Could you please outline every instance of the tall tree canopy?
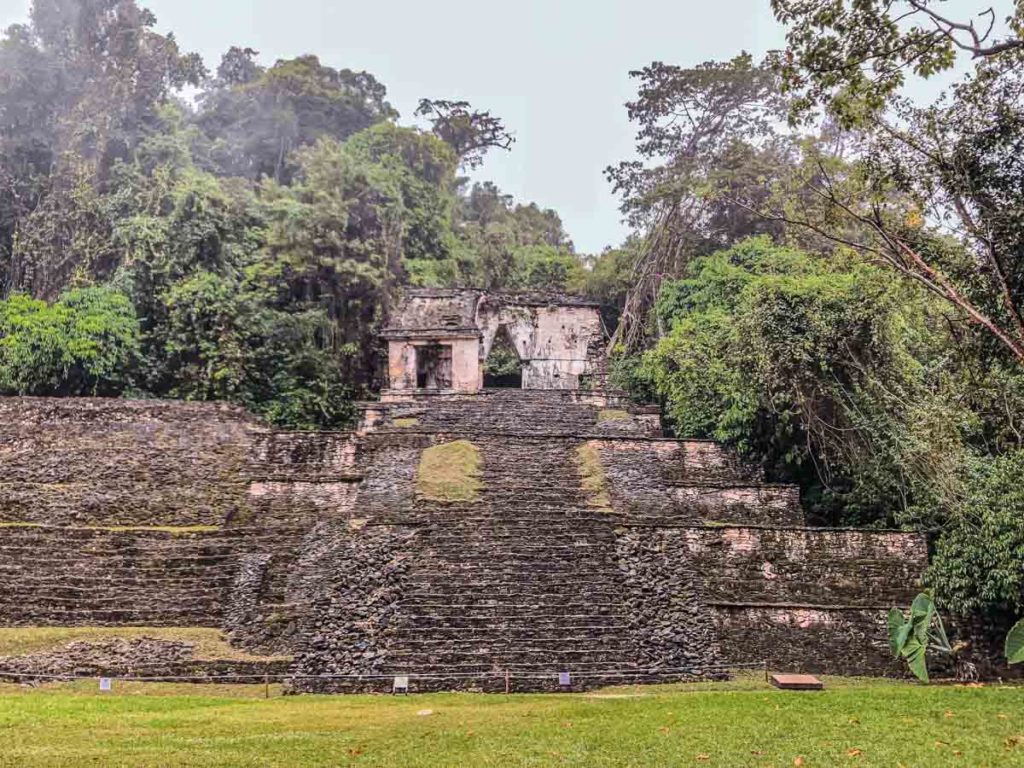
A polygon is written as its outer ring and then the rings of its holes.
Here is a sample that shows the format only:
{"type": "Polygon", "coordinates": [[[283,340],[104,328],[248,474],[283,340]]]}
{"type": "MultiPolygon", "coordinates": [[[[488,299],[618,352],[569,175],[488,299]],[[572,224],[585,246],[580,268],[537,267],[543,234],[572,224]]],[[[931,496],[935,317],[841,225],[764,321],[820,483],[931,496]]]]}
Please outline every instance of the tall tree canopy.
{"type": "Polygon", "coordinates": [[[678,435],[725,440],[763,464],[772,477],[801,484],[807,510],[822,522],[923,527],[936,533],[938,544],[930,581],[943,605],[961,612],[986,611],[1003,618],[1023,610],[1021,529],[1011,521],[1020,501],[1011,480],[1024,448],[1024,198],[1022,94],[1024,6],[1017,2],[1002,15],[983,6],[970,18],[953,18],[943,3],[908,0],[771,0],[772,7],[787,31],[786,47],[757,65],[747,56],[687,68],[657,62],[638,72],[639,98],[626,106],[638,126],[637,159],[607,170],[635,232],[626,246],[597,257],[586,282],[597,295],[612,296],[621,318],[611,361],[615,380],[641,397],[657,397],[678,435]],[[957,67],[966,71],[933,104],[910,101],[902,86],[957,67]]]}
{"type": "Polygon", "coordinates": [[[806,120],[819,106],[842,125],[864,133],[865,155],[858,185],[845,187],[822,173],[815,188],[841,219],[858,224],[863,236],[852,241],[837,229],[794,217],[789,220],[877,257],[958,308],[1008,354],[1024,365],[1024,244],[1021,227],[1024,128],[1024,5],[1016,3],[998,35],[996,11],[981,9],[981,22],[947,19],[936,4],[923,2],[810,3],[797,0],[773,0],[777,17],[788,25],[787,50],[777,57],[784,88],[790,96],[793,121],[806,120]],[[973,71],[933,105],[919,106],[901,97],[899,90],[909,72],[924,78],[952,67],[959,51],[975,60],[973,71]],[[957,257],[941,244],[955,241],[957,257]]]}
{"type": "Polygon", "coordinates": [[[422,101],[431,118],[428,131],[400,125],[384,86],[370,73],[329,66],[310,54],[264,66],[253,48],[231,47],[211,74],[196,55],[181,51],[172,35],[156,33],[156,18],[134,0],[35,0],[27,23],[10,28],[0,40],[0,290],[4,335],[0,361],[0,391],[60,394],[135,394],[237,401],[276,423],[296,427],[345,425],[354,415],[353,401],[379,384],[376,337],[394,292],[403,284],[486,286],[501,289],[564,288],[578,282],[583,268],[555,212],[514,202],[490,184],[470,189],[458,170],[478,167],[487,149],[512,145],[501,119],[462,102],[422,101]],[[180,98],[185,86],[197,89],[194,106],[180,98]],[[88,338],[75,329],[95,326],[100,333],[88,338]]]}

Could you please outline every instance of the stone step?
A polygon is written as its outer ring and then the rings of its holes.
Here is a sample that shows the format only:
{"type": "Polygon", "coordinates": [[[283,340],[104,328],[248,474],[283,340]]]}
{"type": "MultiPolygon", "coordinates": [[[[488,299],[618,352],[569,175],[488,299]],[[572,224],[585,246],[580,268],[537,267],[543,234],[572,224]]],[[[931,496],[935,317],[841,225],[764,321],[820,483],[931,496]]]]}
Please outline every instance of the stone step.
{"type": "MultiPolygon", "coordinates": [[[[535,538],[520,537],[520,536],[500,538],[495,543],[495,554],[500,556],[506,553],[516,555],[541,555],[545,553],[558,554],[596,552],[603,552],[611,546],[611,541],[596,538],[590,539],[582,537],[575,539],[564,537],[546,537],[542,535],[535,538]],[[515,548],[506,550],[501,549],[502,544],[515,548]]],[[[481,539],[467,535],[454,535],[424,538],[424,544],[431,549],[442,550],[451,547],[461,547],[481,539]]]]}
{"type": "Polygon", "coordinates": [[[9,561],[0,566],[0,577],[7,581],[5,574],[10,574],[9,580],[13,583],[37,580],[56,580],[62,583],[76,583],[80,581],[86,584],[105,581],[137,580],[148,583],[154,580],[182,578],[183,576],[207,579],[221,577],[231,578],[237,571],[237,563],[192,563],[186,566],[162,568],[158,566],[144,566],[126,562],[114,563],[107,561],[84,561],[79,559],[75,561],[75,570],[63,570],[55,569],[49,573],[38,567],[30,575],[26,575],[26,570],[31,567],[31,563],[13,563],[9,561]]]}
{"type": "Polygon", "coordinates": [[[454,508],[431,508],[421,503],[399,511],[372,506],[363,507],[359,513],[372,518],[372,525],[416,525],[435,528],[463,527],[471,531],[473,525],[502,525],[528,527],[531,523],[536,530],[558,532],[581,530],[594,531],[604,530],[620,521],[616,515],[605,512],[597,512],[584,506],[576,508],[557,505],[550,505],[542,509],[513,505],[503,508],[478,506],[470,511],[454,508]]]}
{"type": "Polygon", "coordinates": [[[421,669],[432,668],[453,672],[466,665],[476,664],[502,668],[523,665],[536,665],[551,669],[602,665],[606,668],[624,667],[631,662],[632,652],[626,648],[612,649],[559,650],[548,648],[533,648],[521,645],[511,649],[497,648],[493,650],[459,651],[432,650],[428,651],[389,651],[386,656],[389,665],[399,666],[404,665],[421,669]]]}
{"type": "Polygon", "coordinates": [[[473,589],[463,588],[456,592],[429,588],[411,588],[403,593],[403,601],[409,605],[423,605],[456,597],[464,605],[474,604],[511,606],[544,604],[578,606],[584,607],[592,602],[606,602],[610,604],[622,599],[622,590],[609,586],[588,587],[578,586],[561,589],[557,584],[545,584],[490,588],[485,586],[473,589]]]}
{"type": "MultiPolygon", "coordinates": [[[[463,564],[455,564],[445,567],[439,563],[425,569],[418,565],[411,567],[407,572],[408,583],[424,586],[441,584],[446,587],[459,587],[514,588],[526,583],[524,574],[511,570],[489,569],[482,565],[472,568],[467,567],[463,564]],[[442,573],[437,572],[439,567],[444,569],[442,573]]],[[[574,563],[560,567],[529,574],[529,578],[536,583],[540,578],[546,582],[555,581],[570,588],[579,585],[621,589],[623,582],[622,574],[609,570],[604,572],[581,568],[574,563]]]]}
{"type": "Polygon", "coordinates": [[[192,610],[157,609],[149,610],[122,610],[81,608],[64,610],[41,607],[33,610],[7,611],[5,618],[5,626],[172,626],[193,626],[220,627],[220,620],[214,620],[202,609],[192,610]]]}
{"type": "MultiPolygon", "coordinates": [[[[48,609],[67,606],[69,610],[80,608],[85,610],[104,609],[108,606],[112,609],[122,609],[138,600],[153,600],[154,592],[160,593],[159,588],[130,591],[119,590],[115,585],[107,585],[107,589],[94,589],[86,601],[80,590],[6,590],[0,603],[12,610],[34,610],[37,604],[48,609]]],[[[222,601],[223,589],[202,588],[207,585],[192,584],[176,590],[166,586],[161,594],[163,598],[187,597],[191,604],[182,610],[190,610],[197,605],[219,605],[222,601]]]]}
{"type": "Polygon", "coordinates": [[[543,627],[530,624],[501,623],[499,618],[491,627],[479,627],[471,629],[464,627],[431,627],[429,634],[423,632],[423,627],[407,622],[410,626],[399,624],[387,631],[387,636],[399,641],[408,649],[410,642],[439,642],[463,645],[484,644],[495,641],[496,636],[509,641],[546,644],[556,642],[570,644],[578,642],[585,645],[592,645],[610,636],[614,641],[628,634],[629,628],[621,624],[596,625],[592,624],[553,623],[543,627]]]}
{"type": "Polygon", "coordinates": [[[625,627],[628,623],[629,617],[624,613],[597,614],[590,612],[540,613],[534,612],[524,617],[487,612],[483,614],[469,610],[441,616],[427,612],[419,613],[407,612],[403,606],[402,621],[410,626],[423,629],[471,632],[479,630],[491,632],[495,628],[522,624],[539,632],[559,628],[567,629],[578,626],[605,627],[625,627]]]}
{"type": "Polygon", "coordinates": [[[434,540],[485,538],[490,541],[517,540],[535,541],[547,537],[558,540],[606,543],[614,540],[612,520],[589,517],[589,525],[587,520],[567,518],[539,519],[527,517],[512,519],[479,518],[468,520],[454,520],[449,524],[435,524],[423,529],[422,533],[434,540]],[[481,525],[488,527],[481,531],[481,525]]]}
{"type": "Polygon", "coordinates": [[[459,597],[437,600],[436,598],[428,599],[403,600],[402,609],[410,614],[426,614],[440,618],[450,616],[479,616],[528,618],[535,616],[548,616],[553,609],[565,610],[566,615],[591,616],[604,615],[625,617],[627,613],[621,601],[584,601],[580,603],[569,602],[562,595],[551,595],[548,601],[535,601],[513,604],[505,603],[495,599],[467,602],[459,597]]]}
{"type": "Polygon", "coordinates": [[[478,574],[482,577],[494,572],[499,578],[502,574],[510,574],[513,578],[516,571],[521,572],[521,581],[528,581],[532,578],[551,580],[559,578],[584,577],[588,574],[602,575],[612,581],[617,580],[619,572],[617,562],[607,557],[583,557],[573,558],[571,553],[562,553],[558,555],[547,554],[543,556],[503,553],[490,555],[484,550],[477,552],[440,552],[433,550],[426,550],[421,558],[409,565],[409,571],[416,574],[419,579],[433,580],[431,574],[441,574],[454,577],[461,575],[469,577],[478,574]],[[489,558],[493,561],[501,560],[502,568],[497,570],[487,567],[489,558]]]}

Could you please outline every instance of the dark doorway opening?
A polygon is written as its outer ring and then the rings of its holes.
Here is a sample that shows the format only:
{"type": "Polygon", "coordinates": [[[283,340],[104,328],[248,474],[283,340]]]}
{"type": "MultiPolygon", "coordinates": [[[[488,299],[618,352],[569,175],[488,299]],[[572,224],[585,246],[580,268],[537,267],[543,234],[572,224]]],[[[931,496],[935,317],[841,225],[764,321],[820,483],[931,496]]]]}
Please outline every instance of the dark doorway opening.
{"type": "Polygon", "coordinates": [[[417,387],[421,389],[450,389],[452,385],[452,349],[451,345],[431,344],[417,347],[416,352],[417,374],[417,387]]]}
{"type": "Polygon", "coordinates": [[[522,362],[506,326],[502,325],[497,332],[488,357],[484,366],[484,388],[522,388],[522,362]]]}

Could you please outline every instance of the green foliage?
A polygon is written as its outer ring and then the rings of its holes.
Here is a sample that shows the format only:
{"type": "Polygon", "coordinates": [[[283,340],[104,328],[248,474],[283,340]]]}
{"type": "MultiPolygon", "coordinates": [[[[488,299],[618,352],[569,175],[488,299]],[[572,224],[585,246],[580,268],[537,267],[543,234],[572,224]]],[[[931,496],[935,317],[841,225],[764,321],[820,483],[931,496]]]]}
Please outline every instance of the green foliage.
{"type": "Polygon", "coordinates": [[[487,151],[492,148],[510,149],[515,140],[514,136],[506,129],[501,119],[493,116],[490,112],[473,110],[467,101],[421,99],[415,114],[429,119],[433,132],[453,149],[463,166],[472,169],[480,166],[487,151]]]}
{"type": "Polygon", "coordinates": [[[387,89],[368,73],[328,67],[311,55],[280,61],[266,70],[254,61],[255,51],[231,48],[223,59],[216,79],[200,97],[201,108],[197,121],[203,132],[202,154],[223,174],[256,179],[267,177],[281,183],[289,183],[297,169],[295,152],[322,139],[344,140],[363,130],[397,115],[385,99],[387,89]]]}
{"type": "Polygon", "coordinates": [[[982,610],[990,613],[1019,615],[1024,612],[1024,485],[1020,482],[1024,474],[1024,450],[1017,450],[995,458],[979,457],[967,466],[962,498],[952,507],[939,538],[928,579],[947,607],[963,615],[982,610]]]}
{"type": "Polygon", "coordinates": [[[51,305],[18,293],[0,302],[0,391],[6,394],[33,395],[109,395],[121,393],[129,385],[131,370],[139,352],[139,328],[128,298],[108,287],[72,290],[51,305]]]}
{"type": "Polygon", "coordinates": [[[1021,259],[1024,230],[1020,217],[1024,163],[1016,149],[1024,139],[1024,4],[1015,3],[1013,12],[1003,21],[990,9],[979,26],[947,17],[940,4],[912,0],[814,3],[801,0],[773,0],[776,16],[787,25],[787,48],[773,62],[790,100],[792,122],[826,118],[858,143],[857,156],[845,178],[816,162],[805,179],[825,204],[825,216],[790,213],[781,217],[812,233],[848,245],[889,265],[898,274],[913,278],[969,321],[993,349],[1024,366],[1024,283],[1021,259]],[[954,67],[963,51],[970,52],[973,60],[965,75],[929,106],[900,97],[899,92],[909,74],[924,79],[954,67]]]}
{"type": "Polygon", "coordinates": [[[832,2],[808,2],[804,0],[771,0],[776,18],[787,26],[787,55],[778,57],[785,87],[798,95],[793,104],[795,116],[823,105],[848,125],[864,121],[880,112],[904,84],[909,73],[925,79],[954,68],[958,52],[968,51],[976,60],[992,57],[1013,57],[1024,45],[1024,9],[1019,2],[1008,21],[1005,39],[992,38],[996,19],[993,9],[985,13],[977,30],[972,19],[951,19],[943,8],[933,4],[903,0],[843,0],[832,2]]]}
{"type": "Polygon", "coordinates": [[[457,224],[462,241],[457,256],[462,284],[491,290],[573,292],[582,289],[584,282],[583,262],[575,253],[557,214],[550,210],[542,210],[535,205],[514,205],[510,197],[501,193],[493,184],[475,184],[460,206],[457,224]]]}
{"type": "Polygon", "coordinates": [[[186,399],[236,401],[274,424],[296,429],[347,424],[355,414],[351,400],[355,393],[343,374],[348,350],[331,348],[323,342],[332,332],[324,311],[285,312],[263,304],[254,289],[236,285],[210,273],[202,273],[178,284],[166,294],[167,323],[161,330],[164,385],[169,396],[186,399]]]}
{"type": "Polygon", "coordinates": [[[948,659],[953,665],[956,679],[965,682],[976,681],[978,676],[976,666],[962,655],[969,645],[961,642],[951,644],[931,593],[924,592],[917,595],[913,601],[908,616],[899,609],[893,607],[888,614],[888,628],[890,648],[895,658],[904,658],[911,672],[923,683],[929,683],[928,659],[937,656],[948,659]]]}
{"type": "Polygon", "coordinates": [[[4,316],[19,328],[5,333],[3,387],[8,391],[109,394],[231,400],[280,425],[295,428],[343,426],[354,417],[353,401],[379,383],[377,334],[390,298],[401,283],[559,289],[579,282],[582,268],[555,213],[513,203],[490,185],[485,194],[464,193],[459,165],[476,166],[487,147],[505,145],[511,140],[500,119],[457,102],[431,102],[434,132],[399,126],[383,85],[368,73],[328,67],[311,54],[262,66],[254,50],[231,47],[211,80],[197,57],[180,52],[172,36],[154,33],[155,18],[132,0],[48,0],[34,3],[29,24],[8,29],[0,44],[0,295],[11,295],[4,316]],[[79,348],[84,337],[70,322],[71,308],[56,299],[70,287],[84,285],[119,294],[138,323],[128,353],[105,338],[96,350],[79,348]],[[194,110],[175,97],[184,85],[201,86],[194,110]]]}
{"type": "Polygon", "coordinates": [[[457,158],[453,151],[437,138],[389,123],[382,123],[353,137],[344,147],[360,164],[372,168],[393,187],[388,191],[400,200],[403,232],[402,259],[444,259],[449,257],[455,245],[452,222],[456,199],[454,192],[457,158]]]}
{"type": "Polygon", "coordinates": [[[893,514],[930,501],[933,475],[957,460],[962,415],[932,395],[927,374],[918,357],[931,354],[928,323],[931,310],[913,290],[889,280],[883,271],[856,259],[825,259],[772,244],[767,238],[754,238],[722,252],[693,260],[685,278],[664,285],[655,308],[657,322],[667,333],[643,358],[637,374],[659,396],[679,436],[720,439],[763,461],[774,477],[802,483],[810,512],[825,520],[848,523],[893,522],[893,514]],[[953,446],[943,457],[935,448],[953,446]]]}
{"type": "Polygon", "coordinates": [[[632,283],[634,265],[640,244],[639,239],[634,237],[629,239],[620,249],[608,249],[596,256],[588,259],[588,268],[583,271],[580,285],[574,289],[580,293],[600,303],[603,320],[608,331],[614,331],[618,325],[621,311],[632,283]]]}
{"type": "Polygon", "coordinates": [[[489,354],[484,364],[484,372],[486,376],[498,379],[505,377],[517,377],[521,375],[523,365],[520,357],[507,330],[503,326],[497,334],[494,340],[489,354]]]}

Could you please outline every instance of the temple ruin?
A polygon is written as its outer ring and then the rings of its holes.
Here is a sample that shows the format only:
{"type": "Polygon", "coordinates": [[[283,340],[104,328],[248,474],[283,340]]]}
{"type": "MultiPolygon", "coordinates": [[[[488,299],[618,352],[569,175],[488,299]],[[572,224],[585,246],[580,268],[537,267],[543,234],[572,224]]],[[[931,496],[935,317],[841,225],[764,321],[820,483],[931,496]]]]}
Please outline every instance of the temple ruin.
{"type": "Polygon", "coordinates": [[[522,389],[553,390],[577,390],[602,369],[604,333],[596,304],[577,299],[539,295],[493,294],[470,290],[421,289],[409,291],[382,335],[388,345],[388,389],[382,392],[382,400],[394,399],[418,390],[436,390],[441,392],[478,393],[485,387],[487,362],[502,341],[521,364],[521,379],[515,384],[522,389]]]}
{"type": "MultiPolygon", "coordinates": [[[[721,676],[730,665],[766,663],[776,671],[899,675],[887,647],[885,618],[888,607],[909,602],[929,557],[924,534],[806,527],[796,487],[766,483],[762,473],[713,441],[665,439],[657,409],[635,405],[605,385],[602,326],[595,305],[562,297],[494,295],[474,291],[416,290],[396,307],[386,331],[388,385],[352,432],[290,432],[270,429],[234,406],[177,402],[79,399],[0,398],[0,624],[7,626],[221,627],[236,646],[272,660],[294,691],[389,690],[392,676],[407,675],[416,689],[547,690],[566,682],[578,689],[606,683],[721,676]]],[[[135,674],[181,668],[151,652],[149,666],[133,661],[135,674]]]]}

